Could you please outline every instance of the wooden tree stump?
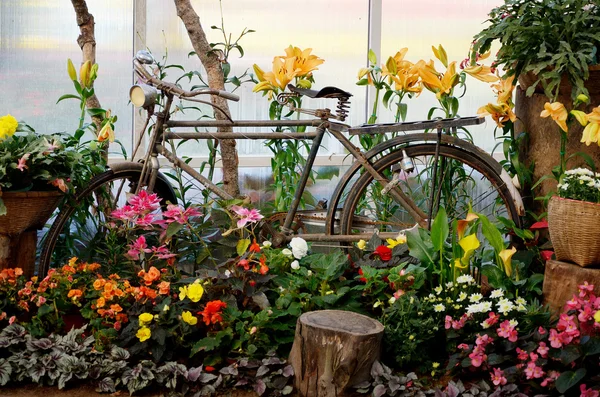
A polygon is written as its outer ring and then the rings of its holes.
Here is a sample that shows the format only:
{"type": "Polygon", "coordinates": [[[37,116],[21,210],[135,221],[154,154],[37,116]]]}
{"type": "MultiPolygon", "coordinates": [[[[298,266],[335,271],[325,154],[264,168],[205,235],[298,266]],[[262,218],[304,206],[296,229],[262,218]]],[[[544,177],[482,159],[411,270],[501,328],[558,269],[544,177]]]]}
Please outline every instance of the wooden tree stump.
{"type": "Polygon", "coordinates": [[[305,313],[298,319],[293,346],[289,360],[295,371],[295,388],[301,397],[340,397],[353,395],[355,391],[352,387],[371,378],[370,372],[373,362],[379,358],[384,327],[381,323],[366,316],[351,312],[334,310],[325,310],[305,313]]]}
{"type": "Polygon", "coordinates": [[[561,312],[567,301],[573,298],[573,294],[578,294],[578,285],[582,285],[586,281],[594,286],[594,294],[598,295],[600,292],[600,269],[596,268],[583,267],[571,263],[553,260],[546,261],[543,290],[544,303],[549,305],[552,310],[556,312],[561,312]]]}

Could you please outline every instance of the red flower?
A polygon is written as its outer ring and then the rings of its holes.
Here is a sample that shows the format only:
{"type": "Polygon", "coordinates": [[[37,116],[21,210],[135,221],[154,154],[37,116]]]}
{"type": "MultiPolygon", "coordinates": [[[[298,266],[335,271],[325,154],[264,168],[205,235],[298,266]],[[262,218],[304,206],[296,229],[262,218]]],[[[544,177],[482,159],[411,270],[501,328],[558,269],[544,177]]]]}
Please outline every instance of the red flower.
{"type": "MultiPolygon", "coordinates": [[[[368,280],[364,277],[359,278],[359,281],[362,282],[366,283],[367,281],[368,280]]],[[[358,274],[362,276],[363,275],[363,271],[362,268],[358,270],[358,274]]]]}
{"type": "Polygon", "coordinates": [[[227,307],[226,303],[219,300],[214,300],[216,301],[211,301],[206,304],[204,311],[201,312],[204,321],[206,325],[215,324],[222,321],[221,313],[222,315],[222,309],[227,307]]]}
{"type": "Polygon", "coordinates": [[[260,252],[261,248],[259,244],[258,244],[255,239],[251,245],[250,244],[249,250],[250,252],[254,252],[256,253],[260,252]]]}
{"type": "Polygon", "coordinates": [[[386,246],[382,245],[380,245],[375,249],[374,254],[378,256],[383,261],[388,261],[391,259],[392,255],[392,250],[386,246]]]}
{"type": "Polygon", "coordinates": [[[547,261],[551,259],[554,253],[554,251],[550,250],[541,250],[540,253],[541,258],[545,261],[547,261]]]}
{"type": "Polygon", "coordinates": [[[204,369],[206,372],[212,372],[216,369],[214,367],[210,366],[205,366],[204,369]]]}

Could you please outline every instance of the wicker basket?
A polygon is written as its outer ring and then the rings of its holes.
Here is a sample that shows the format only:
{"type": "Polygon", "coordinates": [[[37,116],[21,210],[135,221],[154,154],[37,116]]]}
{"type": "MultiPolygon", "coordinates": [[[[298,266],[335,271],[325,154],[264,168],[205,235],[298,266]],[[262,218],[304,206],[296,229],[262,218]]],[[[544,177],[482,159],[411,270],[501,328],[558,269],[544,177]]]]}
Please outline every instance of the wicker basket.
{"type": "Polygon", "coordinates": [[[600,204],[561,198],[555,196],[550,199],[548,210],[548,220],[550,236],[557,260],[572,262],[584,267],[600,265],[600,204]]]}
{"type": "Polygon", "coordinates": [[[0,217],[0,234],[9,235],[17,235],[28,229],[39,229],[43,227],[46,222],[58,205],[63,195],[60,191],[41,191],[39,192],[3,192],[1,197],[7,209],[7,214],[0,217]]]}

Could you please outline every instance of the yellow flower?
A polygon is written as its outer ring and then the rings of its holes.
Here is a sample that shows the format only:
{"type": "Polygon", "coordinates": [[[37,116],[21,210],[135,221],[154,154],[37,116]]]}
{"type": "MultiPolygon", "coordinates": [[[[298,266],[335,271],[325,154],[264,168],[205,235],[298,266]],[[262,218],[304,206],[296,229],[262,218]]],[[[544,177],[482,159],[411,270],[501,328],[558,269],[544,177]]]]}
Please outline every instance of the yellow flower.
{"type": "Polygon", "coordinates": [[[440,99],[445,95],[449,95],[454,87],[459,83],[459,76],[456,72],[456,62],[454,61],[448,66],[447,70],[443,75],[437,72],[434,67],[432,61],[426,63],[421,59],[415,66],[422,80],[424,87],[436,94],[436,98],[440,99]]]}
{"type": "Polygon", "coordinates": [[[308,48],[304,50],[290,45],[289,47],[285,49],[286,54],[286,58],[294,58],[293,70],[295,70],[298,77],[303,77],[310,76],[311,72],[318,69],[317,66],[321,65],[324,61],[324,60],[315,55],[311,55],[312,48],[308,48]]]}
{"type": "Polygon", "coordinates": [[[88,60],[81,66],[80,71],[80,82],[82,87],[85,88],[89,87],[91,83],[90,79],[92,66],[91,62],[88,60]]]}
{"type": "Polygon", "coordinates": [[[496,91],[498,98],[497,100],[498,104],[504,104],[508,105],[512,110],[513,104],[512,100],[513,92],[515,87],[514,82],[514,75],[509,77],[503,78],[496,84],[492,85],[492,88],[496,91]]]}
{"type": "Polygon", "coordinates": [[[71,59],[68,59],[67,64],[67,68],[68,74],[71,80],[76,81],[77,79],[76,69],[75,68],[71,59]]]}
{"type": "Polygon", "coordinates": [[[357,242],[357,246],[360,250],[364,250],[366,247],[367,243],[366,241],[361,239],[361,240],[357,242]]]}
{"type": "Polygon", "coordinates": [[[464,236],[466,229],[470,222],[478,218],[477,214],[474,213],[469,211],[466,217],[466,219],[457,221],[457,229],[458,239],[461,240],[464,236]]]}
{"type": "Polygon", "coordinates": [[[201,284],[200,286],[200,280],[196,280],[193,284],[190,284],[187,288],[187,297],[193,302],[198,302],[202,298],[204,290],[202,286],[201,284]]]}
{"type": "Polygon", "coordinates": [[[540,116],[544,118],[551,116],[552,118],[559,126],[563,131],[567,132],[568,128],[566,122],[568,115],[568,113],[563,104],[559,102],[550,103],[546,102],[544,106],[545,110],[541,112],[540,116]]]}
{"type": "Polygon", "coordinates": [[[198,319],[194,316],[193,316],[191,312],[187,311],[184,311],[182,314],[182,320],[188,324],[191,325],[196,325],[198,321],[198,319]]]}
{"type": "Polygon", "coordinates": [[[143,313],[139,316],[138,321],[139,319],[139,325],[143,327],[144,326],[152,322],[152,321],[154,317],[152,314],[148,313],[143,313]]]}
{"type": "Polygon", "coordinates": [[[463,266],[468,265],[470,258],[476,249],[480,247],[480,243],[476,235],[477,234],[471,234],[459,240],[459,244],[464,251],[464,255],[461,259],[463,266]]]}
{"type": "Polygon", "coordinates": [[[491,83],[498,81],[499,78],[492,73],[490,66],[476,65],[465,67],[464,71],[471,76],[481,81],[491,83]]]}
{"type": "Polygon", "coordinates": [[[151,337],[151,330],[148,328],[144,326],[137,331],[136,336],[139,340],[141,342],[143,342],[147,340],[151,337]]]}
{"type": "Polygon", "coordinates": [[[448,68],[448,63],[447,54],[445,50],[441,44],[437,48],[433,46],[432,45],[432,49],[436,58],[441,61],[444,66],[448,68]]]}
{"type": "Polygon", "coordinates": [[[500,128],[504,127],[504,123],[511,121],[513,122],[516,121],[516,116],[512,110],[511,106],[507,104],[503,103],[494,104],[489,102],[487,105],[482,107],[478,109],[477,113],[481,116],[491,116],[492,118],[500,128]]]}
{"type": "Polygon", "coordinates": [[[0,141],[14,135],[18,127],[18,122],[12,115],[8,114],[0,118],[0,141]]]}
{"type": "Polygon", "coordinates": [[[515,247],[510,248],[512,249],[506,249],[502,250],[499,254],[500,257],[503,262],[504,268],[506,275],[510,277],[512,273],[512,268],[511,259],[512,257],[516,252],[517,251],[515,247]]]}
{"type": "Polygon", "coordinates": [[[582,134],[581,142],[583,142],[589,146],[593,142],[597,142],[600,146],[600,106],[595,108],[594,108],[592,112],[586,115],[586,119],[588,123],[584,130],[582,134]]]}
{"type": "Polygon", "coordinates": [[[577,110],[573,110],[569,113],[572,115],[573,115],[580,124],[581,125],[585,127],[588,123],[588,117],[586,113],[582,111],[577,110]]]}
{"type": "Polygon", "coordinates": [[[596,323],[600,323],[600,310],[598,311],[596,311],[596,312],[593,317],[594,317],[594,319],[596,323]]]}
{"type": "Polygon", "coordinates": [[[180,300],[184,300],[187,296],[187,286],[183,286],[185,287],[179,287],[179,298],[180,300]]]}
{"type": "Polygon", "coordinates": [[[440,366],[440,363],[436,362],[433,362],[432,365],[433,368],[436,369],[440,366]]]}
{"type": "Polygon", "coordinates": [[[395,239],[388,238],[386,241],[388,244],[388,248],[392,249],[393,248],[398,245],[405,244],[406,242],[406,238],[403,234],[402,236],[400,236],[395,239]]]}
{"type": "Polygon", "coordinates": [[[107,121],[100,131],[97,140],[100,142],[107,140],[112,143],[115,139],[115,135],[110,122],[111,121],[107,121]]]}

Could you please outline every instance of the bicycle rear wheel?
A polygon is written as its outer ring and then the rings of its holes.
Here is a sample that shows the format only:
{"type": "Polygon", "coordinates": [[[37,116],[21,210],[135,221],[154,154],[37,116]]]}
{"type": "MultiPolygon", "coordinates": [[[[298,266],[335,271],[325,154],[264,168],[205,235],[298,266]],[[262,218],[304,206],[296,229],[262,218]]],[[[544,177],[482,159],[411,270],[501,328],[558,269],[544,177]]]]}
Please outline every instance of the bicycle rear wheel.
{"type": "MultiPolygon", "coordinates": [[[[436,165],[434,164],[436,145],[426,143],[402,147],[415,165],[414,172],[408,173],[394,169],[403,158],[402,150],[397,150],[385,155],[374,163],[374,168],[390,180],[394,171],[399,172],[399,183],[396,188],[400,188],[424,213],[429,214],[430,207],[435,211],[442,205],[446,210],[450,219],[460,219],[465,217],[471,204],[474,211],[486,215],[493,221],[501,216],[511,220],[519,227],[521,223],[518,211],[506,183],[488,162],[476,154],[451,145],[440,145],[439,149],[437,182],[435,188],[433,206],[430,197],[433,176],[436,165]]],[[[343,204],[339,234],[354,234],[378,232],[396,232],[414,226],[418,220],[413,217],[388,194],[382,194],[382,187],[369,173],[363,173],[352,186],[343,204]]]]}
{"type": "MultiPolygon", "coordinates": [[[[98,248],[102,246],[106,232],[107,215],[119,206],[123,206],[127,201],[128,197],[134,193],[141,173],[142,163],[131,163],[118,166],[94,177],[90,182],[75,198],[73,202],[65,204],[61,209],[44,238],[43,246],[40,257],[39,274],[45,274],[50,267],[65,264],[71,257],[76,256],[83,261],[94,261],[98,248]]],[[[173,189],[165,176],[159,173],[154,190],[161,199],[161,205],[166,206],[167,202],[178,203],[173,189]]]]}

